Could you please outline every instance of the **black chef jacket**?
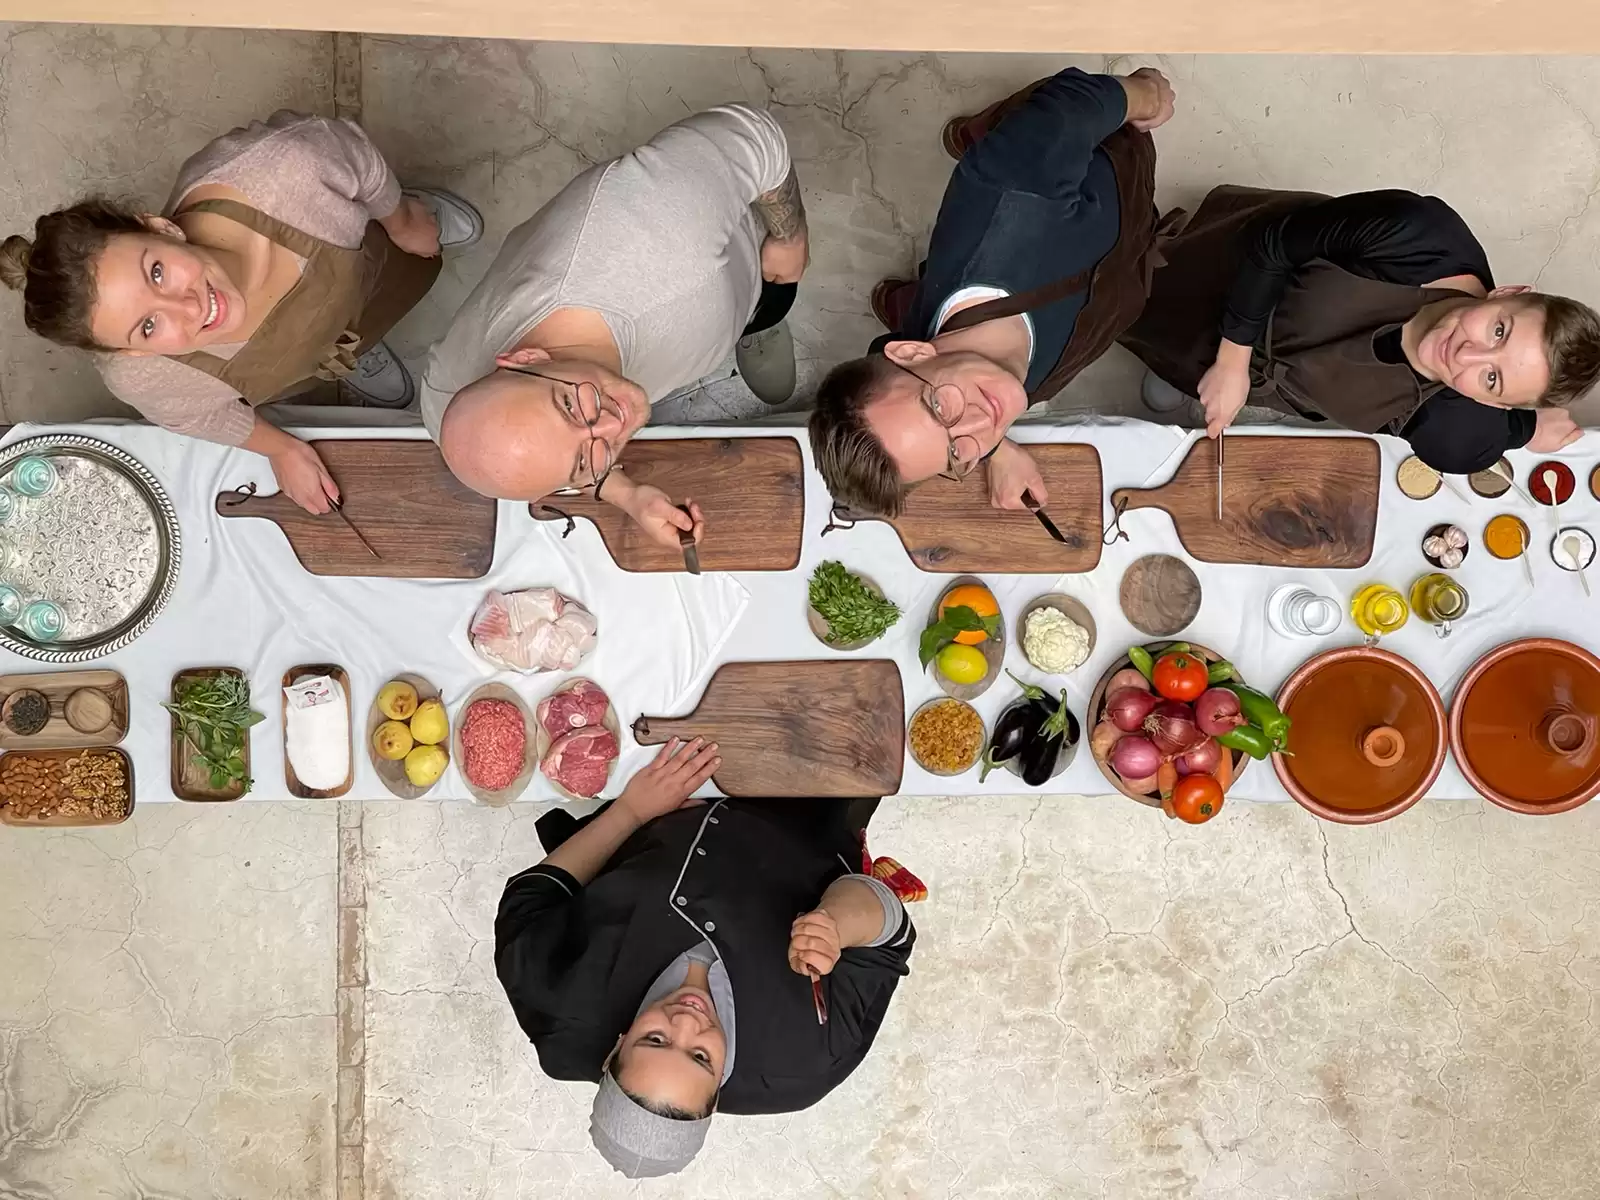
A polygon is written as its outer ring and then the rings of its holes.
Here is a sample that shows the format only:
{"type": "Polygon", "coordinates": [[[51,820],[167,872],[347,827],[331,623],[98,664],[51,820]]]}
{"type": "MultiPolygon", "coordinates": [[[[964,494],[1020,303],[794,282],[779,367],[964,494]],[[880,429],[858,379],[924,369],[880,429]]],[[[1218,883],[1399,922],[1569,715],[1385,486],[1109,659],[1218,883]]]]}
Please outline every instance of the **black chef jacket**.
{"type": "Polygon", "coordinates": [[[848,948],[822,984],[828,1008],[828,1024],[817,1024],[810,980],[789,968],[787,952],[794,917],[815,908],[828,885],[849,872],[861,852],[842,823],[819,826],[809,802],[720,801],[660,816],[631,835],[586,888],[561,868],[539,865],[512,877],[505,888],[495,926],[497,974],[547,1076],[599,1082],[604,1061],[659,973],[681,953],[707,939],[716,947],[727,969],[737,1011],[737,1051],[731,1076],[721,1089],[718,1110],[737,1114],[781,1113],[810,1107],[845,1079],[869,1051],[916,940],[908,916],[889,946],[848,948]]]}

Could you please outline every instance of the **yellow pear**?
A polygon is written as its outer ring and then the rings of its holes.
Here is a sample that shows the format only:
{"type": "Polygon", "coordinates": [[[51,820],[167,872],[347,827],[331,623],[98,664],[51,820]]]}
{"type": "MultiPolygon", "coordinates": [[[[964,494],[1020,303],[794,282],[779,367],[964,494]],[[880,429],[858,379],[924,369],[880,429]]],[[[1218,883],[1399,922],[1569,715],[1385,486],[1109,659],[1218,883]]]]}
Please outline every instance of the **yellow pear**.
{"type": "Polygon", "coordinates": [[[405,758],[413,748],[414,740],[411,732],[403,722],[391,720],[382,723],[373,731],[373,747],[378,757],[391,761],[397,761],[405,758]]]}
{"type": "Polygon", "coordinates": [[[410,722],[410,731],[413,739],[419,744],[430,745],[444,742],[450,733],[447,714],[442,702],[437,699],[428,699],[419,705],[410,722]]]}
{"type": "Polygon", "coordinates": [[[426,744],[412,749],[405,759],[405,769],[408,780],[415,786],[424,788],[430,786],[438,780],[448,765],[448,755],[444,749],[438,745],[426,744]]]}
{"type": "Polygon", "coordinates": [[[377,706],[386,717],[393,721],[405,721],[416,712],[418,705],[418,694],[412,685],[401,680],[395,680],[386,684],[380,691],[377,698],[377,706]]]}

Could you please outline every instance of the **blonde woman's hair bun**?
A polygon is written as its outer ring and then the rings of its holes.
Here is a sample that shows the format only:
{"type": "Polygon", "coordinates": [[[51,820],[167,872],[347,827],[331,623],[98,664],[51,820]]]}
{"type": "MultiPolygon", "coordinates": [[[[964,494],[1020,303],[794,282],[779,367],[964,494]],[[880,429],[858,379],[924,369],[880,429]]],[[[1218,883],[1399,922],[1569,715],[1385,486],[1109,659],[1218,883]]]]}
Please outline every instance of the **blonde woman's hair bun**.
{"type": "Polygon", "coordinates": [[[29,265],[33,250],[33,242],[22,235],[10,235],[0,245],[0,281],[13,291],[22,291],[26,284],[29,265]]]}

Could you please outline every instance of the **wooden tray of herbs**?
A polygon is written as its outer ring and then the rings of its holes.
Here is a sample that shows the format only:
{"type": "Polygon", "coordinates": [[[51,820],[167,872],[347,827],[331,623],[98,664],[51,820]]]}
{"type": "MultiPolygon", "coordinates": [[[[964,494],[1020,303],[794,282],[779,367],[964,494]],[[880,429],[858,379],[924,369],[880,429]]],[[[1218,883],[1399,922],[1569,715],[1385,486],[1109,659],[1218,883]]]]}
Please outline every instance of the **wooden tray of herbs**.
{"type": "Polygon", "coordinates": [[[199,802],[232,801],[244,796],[252,787],[250,729],[265,717],[251,708],[250,684],[240,669],[212,667],[182,670],[172,678],[172,699],[164,705],[172,715],[171,789],[180,800],[199,802]]]}

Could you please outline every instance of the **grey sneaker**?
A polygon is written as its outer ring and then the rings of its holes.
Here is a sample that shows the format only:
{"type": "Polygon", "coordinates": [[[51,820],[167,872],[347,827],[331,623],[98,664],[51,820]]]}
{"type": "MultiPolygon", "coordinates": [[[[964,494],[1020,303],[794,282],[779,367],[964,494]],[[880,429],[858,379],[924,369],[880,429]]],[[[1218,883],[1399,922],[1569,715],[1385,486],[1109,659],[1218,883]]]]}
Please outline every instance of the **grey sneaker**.
{"type": "Polygon", "coordinates": [[[409,371],[383,341],[379,341],[360,357],[353,372],[341,380],[342,385],[355,395],[360,405],[400,410],[409,407],[415,398],[415,384],[409,371]]]}
{"type": "Polygon", "coordinates": [[[1194,398],[1190,397],[1152,372],[1148,370],[1144,375],[1141,387],[1141,397],[1146,407],[1155,413],[1166,414],[1174,413],[1194,403],[1194,398]]]}
{"type": "Polygon", "coordinates": [[[769,329],[739,338],[736,349],[736,361],[738,369],[750,391],[768,406],[783,404],[792,396],[796,385],[796,367],[792,334],[785,319],[769,329]]]}
{"type": "Polygon", "coordinates": [[[403,194],[419,199],[432,210],[439,224],[441,249],[464,249],[480,241],[484,232],[483,218],[477,209],[465,199],[449,191],[425,187],[405,188],[403,194]]]}

